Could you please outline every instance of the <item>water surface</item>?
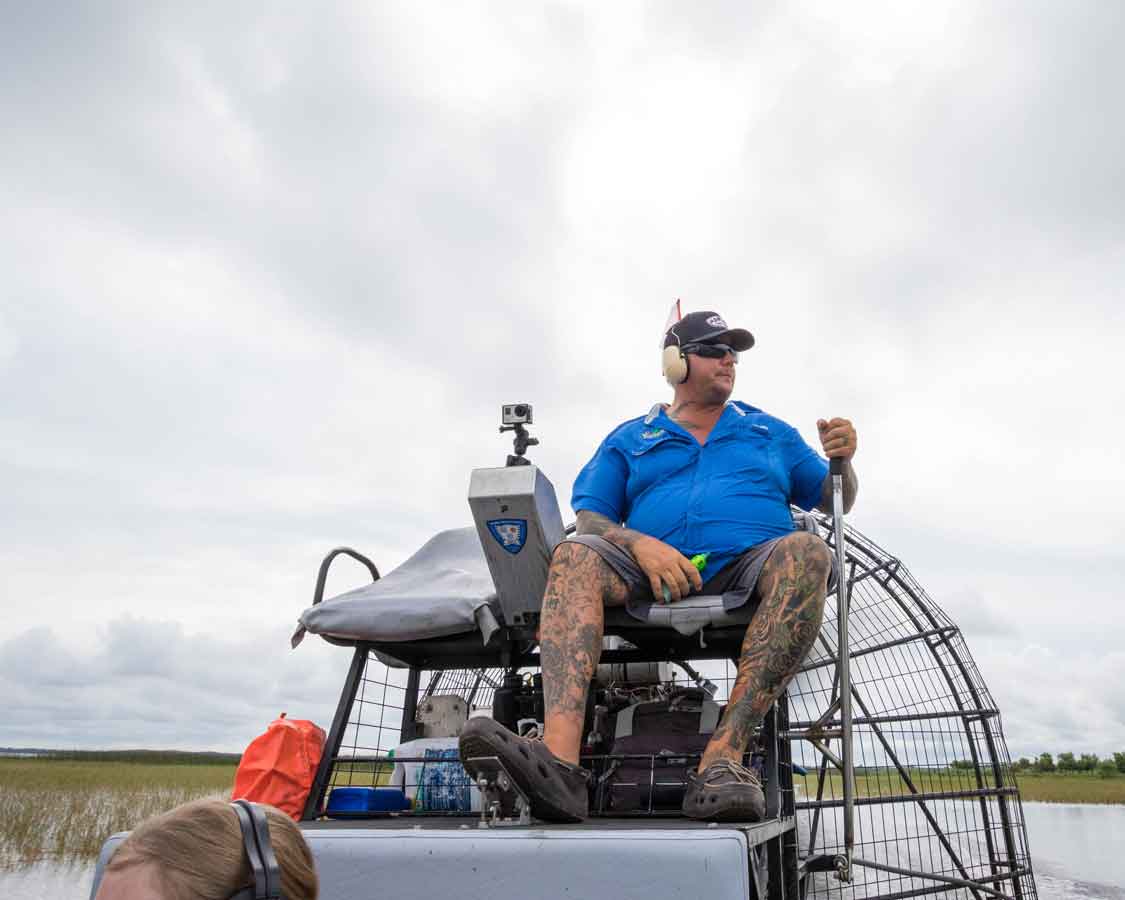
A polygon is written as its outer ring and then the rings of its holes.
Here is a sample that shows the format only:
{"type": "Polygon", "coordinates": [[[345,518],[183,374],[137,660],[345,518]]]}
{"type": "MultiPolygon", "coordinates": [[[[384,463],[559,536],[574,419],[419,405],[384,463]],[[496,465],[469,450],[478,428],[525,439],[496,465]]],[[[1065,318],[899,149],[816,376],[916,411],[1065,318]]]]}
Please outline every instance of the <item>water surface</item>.
{"type": "Polygon", "coordinates": [[[1084,900],[1094,898],[1101,900],[1125,900],[1125,805],[1107,805],[1033,803],[1024,802],[1023,807],[1040,900],[1084,900]]]}

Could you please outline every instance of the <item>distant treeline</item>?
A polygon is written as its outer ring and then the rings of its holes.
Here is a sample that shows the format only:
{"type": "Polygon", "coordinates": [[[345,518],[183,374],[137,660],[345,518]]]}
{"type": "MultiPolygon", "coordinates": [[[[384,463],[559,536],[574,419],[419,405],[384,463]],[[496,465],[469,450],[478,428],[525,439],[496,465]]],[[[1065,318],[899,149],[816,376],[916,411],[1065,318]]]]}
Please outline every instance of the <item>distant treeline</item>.
{"type": "MultiPolygon", "coordinates": [[[[1077,756],[1071,752],[1059,753],[1057,759],[1050,753],[1044,752],[1033,760],[1026,757],[1021,757],[1011,765],[1018,772],[1051,773],[1095,773],[1102,777],[1113,777],[1119,774],[1125,774],[1125,752],[1116,752],[1104,758],[1100,758],[1095,754],[1081,754],[1077,756]]],[[[973,769],[973,762],[966,760],[956,760],[950,766],[956,769],[973,769]]]]}
{"type": "Polygon", "coordinates": [[[1057,761],[1047,752],[1040,754],[1034,761],[1022,756],[1014,765],[1017,770],[1043,772],[1095,772],[1106,777],[1125,772],[1125,752],[1116,752],[1111,755],[1101,759],[1095,754],[1082,754],[1076,758],[1075,753],[1067,752],[1058,754],[1057,761]]]}
{"type": "Polygon", "coordinates": [[[68,750],[25,748],[0,748],[0,756],[33,756],[40,759],[48,759],[91,762],[95,761],[158,764],[193,765],[237,765],[241,758],[241,754],[233,753],[179,751],[171,750],[146,750],[142,749],[98,751],[90,750],[68,750]]]}

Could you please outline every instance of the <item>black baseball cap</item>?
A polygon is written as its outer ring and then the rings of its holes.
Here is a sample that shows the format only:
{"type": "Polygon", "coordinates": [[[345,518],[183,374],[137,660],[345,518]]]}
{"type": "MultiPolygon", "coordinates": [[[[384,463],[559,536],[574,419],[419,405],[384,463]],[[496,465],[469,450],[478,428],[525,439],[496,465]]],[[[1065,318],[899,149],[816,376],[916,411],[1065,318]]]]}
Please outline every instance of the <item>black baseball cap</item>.
{"type": "Polygon", "coordinates": [[[713,311],[690,312],[670,327],[665,336],[664,346],[706,343],[724,343],[737,351],[749,350],[755,343],[753,335],[745,329],[731,329],[720,315],[713,311]]]}

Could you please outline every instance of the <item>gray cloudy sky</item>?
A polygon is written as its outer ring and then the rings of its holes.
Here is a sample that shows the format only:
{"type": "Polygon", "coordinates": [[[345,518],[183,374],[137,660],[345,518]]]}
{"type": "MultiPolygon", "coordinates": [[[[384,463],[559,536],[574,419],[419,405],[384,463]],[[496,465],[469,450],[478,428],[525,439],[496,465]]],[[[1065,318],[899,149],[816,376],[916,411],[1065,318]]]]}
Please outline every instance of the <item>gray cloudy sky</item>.
{"type": "MultiPolygon", "coordinates": [[[[500,402],[531,399],[542,444],[533,455],[568,501],[573,478],[606,430],[669,394],[658,375],[656,343],[671,300],[720,311],[759,339],[740,367],[737,395],[796,424],[812,442],[818,415],[849,415],[859,427],[861,492],[852,523],[897,555],[959,624],[1002,710],[1012,753],[1125,750],[1125,624],[1120,608],[1125,567],[1118,346],[1125,329],[1125,124],[1120,116],[1125,5],[1020,3],[367,4],[329,9],[301,4],[8,4],[0,24],[0,592],[1,745],[240,748],[279,710],[328,722],[348,653],[311,639],[291,653],[286,640],[327,548],[351,543],[388,571],[436,530],[466,523],[468,469],[501,462],[508,447],[494,432],[500,402]]],[[[342,564],[330,589],[358,583],[361,573],[342,564]]]]}

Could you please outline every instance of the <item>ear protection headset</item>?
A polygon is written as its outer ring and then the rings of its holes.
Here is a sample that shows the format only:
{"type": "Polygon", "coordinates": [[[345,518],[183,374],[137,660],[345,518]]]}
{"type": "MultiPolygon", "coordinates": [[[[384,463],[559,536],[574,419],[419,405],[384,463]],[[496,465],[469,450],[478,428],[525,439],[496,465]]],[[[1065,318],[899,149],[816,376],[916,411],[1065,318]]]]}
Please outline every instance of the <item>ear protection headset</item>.
{"type": "Polygon", "coordinates": [[[675,330],[675,325],[667,332],[666,343],[662,351],[662,372],[667,382],[674,387],[685,382],[689,375],[690,366],[687,357],[681,350],[680,339],[675,330]],[[675,343],[669,343],[670,339],[675,339],[675,343]]]}
{"type": "Polygon", "coordinates": [[[247,856],[254,880],[254,887],[247,887],[232,895],[228,900],[283,900],[281,892],[281,872],[270,841],[267,818],[263,810],[258,806],[244,799],[239,799],[230,803],[237,814],[247,856]]]}

